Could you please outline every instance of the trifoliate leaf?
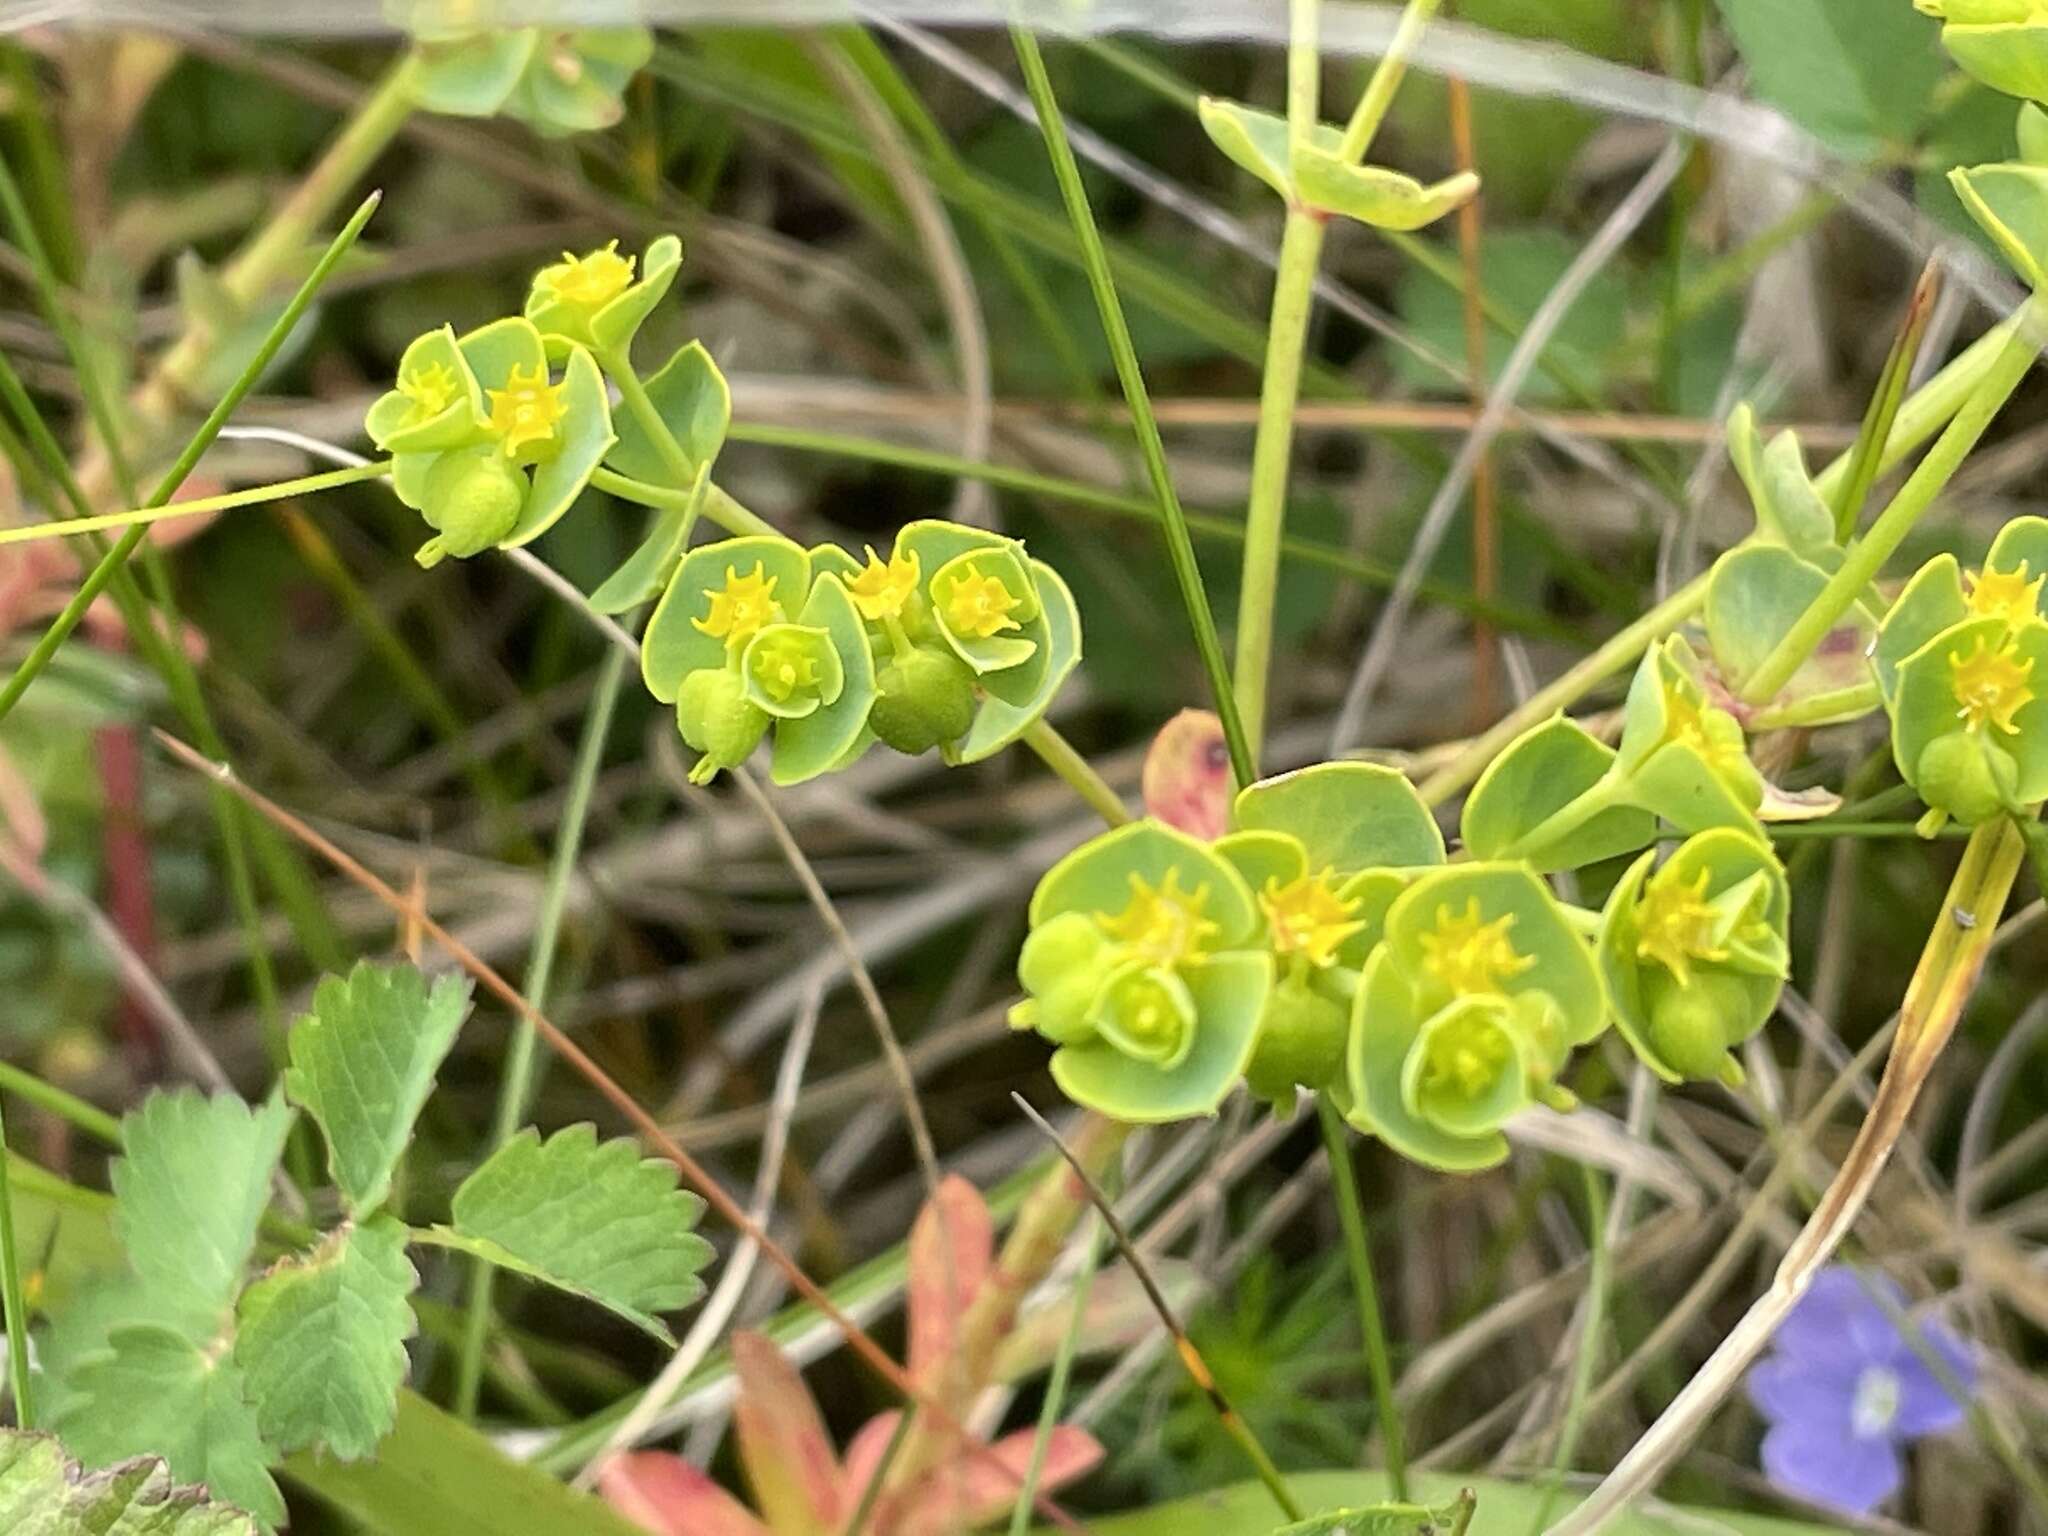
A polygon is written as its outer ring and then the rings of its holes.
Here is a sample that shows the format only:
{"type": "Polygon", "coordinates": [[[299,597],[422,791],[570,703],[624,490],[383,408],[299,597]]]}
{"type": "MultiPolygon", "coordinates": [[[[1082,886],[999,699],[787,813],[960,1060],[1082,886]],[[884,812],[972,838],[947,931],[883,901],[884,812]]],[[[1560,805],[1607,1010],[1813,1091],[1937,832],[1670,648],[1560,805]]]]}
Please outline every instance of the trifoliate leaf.
{"type": "Polygon", "coordinates": [[[591,1124],[569,1126],[545,1141],[531,1128],[514,1137],[464,1182],[453,1197],[453,1236],[468,1245],[491,1244],[493,1261],[599,1303],[658,1337],[667,1338],[667,1329],[651,1314],[683,1308],[703,1293],[698,1274],[714,1257],[710,1245],[692,1230],[705,1205],[697,1195],[678,1189],[676,1171],[665,1162],[642,1158],[635,1144],[622,1139],[599,1144],[591,1124]]]}
{"type": "Polygon", "coordinates": [[[160,1456],[176,1480],[202,1484],[217,1496],[252,1512],[268,1526],[284,1520],[285,1506],[268,1470],[269,1454],[247,1395],[242,1371],[225,1351],[205,1348],[166,1328],[143,1325],[115,1329],[107,1352],[81,1365],[75,1377],[81,1395],[57,1426],[65,1442],[90,1466],[110,1466],[135,1456],[160,1456]]]}
{"type": "Polygon", "coordinates": [[[189,1090],[152,1094],[122,1122],[125,1154],[112,1168],[116,1230],[135,1272],[178,1310],[207,1314],[224,1312],[239,1290],[292,1114],[282,1099],[253,1110],[231,1094],[207,1098],[189,1090]]]}
{"type": "Polygon", "coordinates": [[[0,1527],[14,1536],[209,1536],[255,1536],[257,1524],[249,1515],[209,1498],[204,1488],[176,1485],[160,1459],[137,1459],[96,1472],[87,1472],[67,1457],[58,1441],[48,1436],[0,1430],[0,1527]]]}
{"type": "Polygon", "coordinates": [[[360,962],[346,978],[328,976],[316,988],[312,1012],[300,1018],[292,1030],[285,1092],[318,1121],[328,1143],[330,1170],[352,1213],[360,1217],[375,1211],[388,1197],[392,1175],[442,1063],[468,1010],[469,984],[465,979],[444,975],[430,989],[424,977],[411,966],[380,967],[360,962]]]}
{"type": "Polygon", "coordinates": [[[282,1263],[248,1289],[242,1298],[235,1359],[247,1375],[250,1396],[265,1438],[285,1452],[317,1444],[343,1460],[367,1458],[390,1429],[407,1363],[404,1341],[416,1330],[408,1300],[418,1277],[405,1252],[406,1229],[388,1217],[334,1232],[310,1255],[282,1263]]]}

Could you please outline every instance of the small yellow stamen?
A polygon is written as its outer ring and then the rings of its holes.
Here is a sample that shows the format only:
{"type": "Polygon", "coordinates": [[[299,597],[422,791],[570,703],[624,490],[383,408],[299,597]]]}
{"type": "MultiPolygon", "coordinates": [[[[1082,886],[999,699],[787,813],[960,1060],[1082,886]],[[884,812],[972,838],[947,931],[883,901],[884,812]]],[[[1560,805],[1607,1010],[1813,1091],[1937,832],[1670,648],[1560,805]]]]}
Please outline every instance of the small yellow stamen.
{"type": "Polygon", "coordinates": [[[1537,962],[1517,951],[1507,936],[1517,920],[1511,912],[1491,921],[1483,921],[1477,896],[1470,899],[1463,914],[1455,914],[1447,905],[1437,908],[1434,932],[1420,935],[1426,969],[1453,992],[1461,995],[1502,991],[1502,983],[1530,969],[1537,962]]]}
{"type": "Polygon", "coordinates": [[[941,596],[948,625],[957,635],[985,640],[1005,630],[1018,630],[1021,625],[1009,615],[1023,603],[998,577],[980,575],[971,559],[950,583],[950,590],[941,596]]]}
{"type": "Polygon", "coordinates": [[[1305,874],[1283,885],[1276,877],[1267,880],[1259,899],[1267,917],[1275,951],[1282,955],[1302,954],[1310,964],[1321,969],[1333,965],[1342,942],[1366,927],[1364,921],[1353,919],[1360,903],[1339,897],[1332,886],[1332,870],[1316,874],[1305,874]]]}
{"type": "Polygon", "coordinates": [[[2015,570],[2003,572],[1988,568],[1972,577],[1969,605],[1972,612],[1981,617],[1997,617],[2016,625],[2040,616],[2040,601],[2048,573],[2028,581],[2029,564],[2023,560],[2015,570]]]}
{"type": "Polygon", "coordinates": [[[634,280],[635,258],[617,254],[617,241],[613,240],[602,248],[579,257],[565,251],[562,262],[544,269],[537,280],[538,285],[566,303],[594,311],[625,291],[634,280]]]}
{"type": "Polygon", "coordinates": [[[557,426],[567,414],[563,385],[550,385],[545,364],[529,370],[514,365],[504,389],[488,391],[490,430],[502,439],[507,456],[516,456],[526,445],[553,441],[557,426]]]}
{"type": "Polygon", "coordinates": [[[1727,950],[1714,942],[1715,912],[1705,898],[1711,872],[1702,868],[1691,883],[1673,877],[1651,879],[1638,910],[1638,957],[1654,960],[1669,970],[1682,987],[1691,985],[1693,961],[1719,962],[1727,959],[1727,950]]]}
{"type": "Polygon", "coordinates": [[[1152,965],[1168,968],[1199,960],[1221,927],[1202,915],[1211,891],[1205,883],[1188,892],[1178,889],[1179,870],[1169,869],[1163,882],[1155,888],[1134,871],[1128,876],[1133,897],[1118,915],[1097,917],[1104,931],[1152,965]]]}
{"type": "Polygon", "coordinates": [[[890,560],[884,564],[871,546],[865,546],[867,564],[848,585],[848,592],[863,619],[876,622],[899,618],[917,588],[921,575],[921,561],[915,551],[893,552],[890,560]]]}
{"type": "Polygon", "coordinates": [[[411,402],[410,421],[415,423],[428,421],[438,416],[456,401],[460,387],[456,373],[446,363],[436,360],[414,369],[408,374],[402,373],[397,382],[397,390],[411,402]]]}
{"type": "Polygon", "coordinates": [[[764,577],[764,564],[759,560],[747,576],[740,576],[732,565],[726,568],[725,584],[721,589],[709,592],[710,610],[707,619],[692,619],[693,626],[708,636],[724,640],[729,652],[742,645],[762,628],[780,618],[780,608],[773,596],[779,577],[764,577]]]}
{"type": "Polygon", "coordinates": [[[2009,640],[1993,651],[1984,635],[1978,635],[1970,652],[1952,651],[1949,657],[1958,715],[1971,730],[1980,730],[1987,724],[2007,734],[2017,734],[2016,713],[2037,697],[2029,682],[2035,660],[2020,661],[2015,644],[2009,640]]]}

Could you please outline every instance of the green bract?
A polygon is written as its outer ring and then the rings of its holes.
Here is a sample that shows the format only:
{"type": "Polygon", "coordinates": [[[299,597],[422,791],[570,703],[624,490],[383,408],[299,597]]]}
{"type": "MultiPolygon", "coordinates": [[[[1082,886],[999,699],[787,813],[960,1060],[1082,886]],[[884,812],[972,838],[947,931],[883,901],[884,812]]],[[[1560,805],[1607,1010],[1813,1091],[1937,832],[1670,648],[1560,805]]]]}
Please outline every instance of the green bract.
{"type": "Polygon", "coordinates": [[[551,137],[606,128],[620,120],[624,88],[652,56],[653,36],[645,27],[610,30],[525,29],[506,31],[476,28],[468,7],[441,0],[388,0],[387,12],[416,36],[416,56],[412,79],[414,99],[423,109],[449,115],[483,117],[503,113],[521,120],[551,137]]]}
{"type": "Polygon", "coordinates": [[[1764,445],[1751,406],[1745,401],[1732,410],[1725,426],[1729,456],[1752,501],[1760,537],[1815,558],[1823,558],[1835,541],[1834,513],[1810,478],[1796,434],[1785,429],[1764,445]]]}
{"type": "Polygon", "coordinates": [[[874,672],[857,613],[841,581],[829,573],[813,576],[809,555],[793,542],[773,536],[748,536],[703,545],[682,558],[647,628],[642,645],[642,675],[655,698],[675,704],[680,733],[701,755],[690,776],[699,783],[743,762],[773,728],[772,776],[778,784],[797,783],[835,768],[859,743],[876,695],[874,672]]]}
{"type": "Polygon", "coordinates": [[[617,253],[617,240],[579,257],[565,252],[562,261],[542,269],[535,277],[524,306],[525,316],[539,328],[553,355],[560,355],[576,344],[602,355],[625,353],[638,329],[672,285],[681,266],[682,243],[675,235],[665,235],[652,242],[638,262],[617,253]]]}
{"type": "Polygon", "coordinates": [[[2020,277],[2032,288],[2040,289],[2048,279],[2048,167],[2017,161],[1951,169],[1948,179],[1964,206],[2020,277]]]}
{"type": "Polygon", "coordinates": [[[1789,894],[1783,872],[1769,847],[1750,833],[1716,828],[1689,839],[1655,872],[1656,853],[1647,853],[1631,867],[1612,893],[1601,920],[1598,955],[1619,1029],[1642,1061],[1667,1080],[1742,1080],[1732,1049],[1755,1034],[1774,1010],[1788,970],[1789,894]]]}
{"type": "Polygon", "coordinates": [[[922,520],[902,528],[886,561],[869,547],[862,562],[835,545],[820,546],[811,553],[816,567],[839,576],[859,613],[876,668],[878,697],[869,723],[877,740],[912,755],[938,746],[949,763],[978,762],[1015,740],[1041,717],[1080,658],[1080,624],[1073,598],[1061,578],[1014,539],[951,522],[922,520]]]}
{"type": "Polygon", "coordinates": [[[1715,826],[1753,827],[1765,798],[1765,782],[1748,757],[1744,732],[1732,715],[1709,701],[1697,658],[1676,635],[1645,655],[1630,689],[1619,748],[1611,750],[1562,717],[1531,729],[1504,750],[1477,782],[1463,812],[1463,834],[1468,850],[1480,859],[1524,859],[1543,871],[1569,869],[1641,848],[1655,837],[1658,818],[1687,833],[1715,826]]]}
{"type": "Polygon", "coordinates": [[[2048,101],[2048,7],[2035,0],[1915,0],[1918,10],[1943,19],[1942,40],[1949,53],[1964,70],[1993,89],[2024,98],[2048,101]]]}
{"type": "Polygon", "coordinates": [[[1893,753],[1903,777],[1931,808],[1922,828],[1931,833],[1950,817],[1969,827],[2048,796],[2048,644],[2048,624],[2037,618],[1973,617],[1941,631],[1897,664],[1891,705],[1893,753]]]}
{"type": "Polygon", "coordinates": [[[1572,1048],[1594,1038],[1606,1023],[1607,1005],[1598,969],[1554,896],[1530,870],[1520,865],[1476,864],[1430,871],[1416,878],[1386,910],[1383,939],[1371,955],[1353,1002],[1348,1058],[1351,1120],[1415,1161],[1451,1171],[1489,1167],[1507,1154],[1501,1127],[1531,1101],[1570,1103],[1553,1079],[1572,1048]]]}
{"type": "MultiPolygon", "coordinates": [[[[1793,549],[1768,542],[1740,546],[1719,558],[1711,571],[1703,617],[1709,651],[1721,683],[1737,695],[1826,587],[1829,569],[1793,549]]],[[[1827,634],[1770,703],[1782,707],[1796,702],[1806,706],[1805,723],[1813,726],[1867,714],[1868,658],[1878,622],[1859,602],[1827,634]]],[[[1839,554],[1831,544],[1814,553],[1839,554]]]]}
{"type": "Polygon", "coordinates": [[[1013,1026],[1035,1029],[1060,1047],[1051,1061],[1055,1081],[1074,1102],[1126,1121],[1158,1122],[1212,1113],[1247,1067],[1274,977],[1272,957],[1257,946],[1261,924],[1252,891],[1230,862],[1186,833],[1146,820],[1101,835],[1056,864],[1040,882],[1030,906],[1031,931],[1019,960],[1019,977],[1029,997],[1011,1011],[1013,1026]]]}
{"type": "Polygon", "coordinates": [[[1443,864],[1445,848],[1436,822],[1407,778],[1389,768],[1357,763],[1326,763],[1260,782],[1238,793],[1230,831],[1214,847],[1236,867],[1257,899],[1264,943],[1275,958],[1275,983],[1246,1080],[1255,1093],[1283,1106],[1292,1104],[1296,1087],[1342,1089],[1351,999],[1387,908],[1415,870],[1443,864]]]}
{"type": "Polygon", "coordinates": [[[438,531],[415,555],[420,564],[430,567],[446,556],[468,557],[490,547],[515,547],[532,541],[568,511],[615,440],[604,382],[589,352],[569,347],[559,383],[552,378],[542,335],[527,319],[501,319],[458,338],[446,327],[418,338],[402,356],[395,387],[371,405],[365,425],[376,445],[392,455],[392,483],[399,497],[438,531]]]}
{"type": "Polygon", "coordinates": [[[2032,618],[2048,618],[2048,518],[2024,517],[2009,522],[1996,537],[1980,569],[1966,574],[1954,556],[1945,554],[1932,559],[1911,578],[1885,615],[1872,655],[1881,691],[1889,704],[1896,696],[1899,664],[1945,630],[1975,618],[1998,617],[2015,624],[2032,618]]]}
{"type": "Polygon", "coordinates": [[[1317,124],[1305,144],[1290,146],[1289,125],[1283,118],[1230,101],[1206,97],[1198,103],[1202,123],[1212,141],[1232,161],[1267,184],[1288,201],[1325,216],[1340,216],[1379,228],[1406,232],[1426,227],[1469,200],[1479,189],[1479,177],[1466,171],[1431,185],[1383,167],[1354,164],[1341,153],[1343,133],[1331,125],[1317,124]]]}

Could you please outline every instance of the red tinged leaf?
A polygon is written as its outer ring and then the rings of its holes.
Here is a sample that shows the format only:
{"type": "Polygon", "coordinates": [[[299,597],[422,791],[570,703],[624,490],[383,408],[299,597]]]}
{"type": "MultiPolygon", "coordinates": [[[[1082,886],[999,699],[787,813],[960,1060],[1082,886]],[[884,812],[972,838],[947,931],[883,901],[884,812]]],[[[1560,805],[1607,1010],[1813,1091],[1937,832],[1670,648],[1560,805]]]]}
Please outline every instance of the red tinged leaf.
{"type": "MultiPolygon", "coordinates": [[[[916,1486],[891,1500],[895,1518],[878,1527],[896,1536],[943,1536],[988,1525],[1006,1516],[1016,1503],[1031,1457],[1035,1431],[1022,1429],[993,1444],[991,1457],[962,1458],[937,1468],[916,1486]]],[[[1088,1431],[1072,1426],[1056,1426],[1051,1434],[1038,1486],[1039,1494],[1050,1494],[1092,1470],[1102,1460],[1103,1448],[1088,1431]]]]}
{"type": "Polygon", "coordinates": [[[768,1529],[748,1510],[704,1473],[675,1455],[654,1451],[618,1455],[605,1464],[597,1479],[603,1496],[621,1515],[658,1536],[769,1536],[768,1529]]]}
{"type": "Polygon", "coordinates": [[[988,1278],[993,1262],[993,1223],[982,1195],[968,1181],[956,1175],[945,1178],[920,1212],[911,1232],[907,1270],[908,1368],[919,1384],[930,1384],[949,1358],[962,1315],[988,1278]]]}
{"type": "Polygon", "coordinates": [[[1181,711],[1159,731],[1147,753],[1142,772],[1142,794],[1147,815],[1203,840],[1214,840],[1227,829],[1233,780],[1228,751],[1218,716],[1208,711],[1189,709],[1181,711]]]}
{"type": "Polygon", "coordinates": [[[811,1536],[840,1529],[850,1511],[844,1508],[842,1471],[814,1399],[799,1374],[773,1342],[760,1334],[742,1331],[735,1334],[730,1345],[740,1387],[733,1416],[741,1457],[760,1512],[776,1536],[811,1536]]]}

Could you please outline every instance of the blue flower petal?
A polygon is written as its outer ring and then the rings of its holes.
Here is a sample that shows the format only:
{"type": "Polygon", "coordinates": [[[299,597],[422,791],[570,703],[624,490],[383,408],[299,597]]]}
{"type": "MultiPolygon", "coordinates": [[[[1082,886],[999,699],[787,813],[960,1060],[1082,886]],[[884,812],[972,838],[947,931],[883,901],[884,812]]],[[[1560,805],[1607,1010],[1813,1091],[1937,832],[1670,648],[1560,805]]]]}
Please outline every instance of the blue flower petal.
{"type": "Polygon", "coordinates": [[[1771,1423],[1798,1426],[1814,1434],[1825,1433],[1847,1436],[1851,1431],[1856,1380],[1862,1368],[1859,1362],[1812,1361],[1779,1352],[1762,1360],[1749,1372],[1746,1382],[1747,1396],[1760,1414],[1771,1423]]]}
{"type": "Polygon", "coordinates": [[[1897,1330],[1885,1310],[1874,1297],[1873,1290],[1886,1294],[1902,1309],[1906,1298],[1892,1280],[1872,1270],[1861,1274],[1846,1265],[1831,1265],[1820,1273],[1776,1333],[1774,1343],[1782,1353],[1814,1361],[1841,1359],[1889,1361],[1899,1346],[1897,1330]]]}
{"type": "MultiPolygon", "coordinates": [[[[1899,1404],[1892,1431],[1905,1440],[1940,1433],[1955,1428],[1966,1416],[1965,1404],[1953,1397],[1941,1379],[1902,1338],[1898,1355],[1890,1365],[1899,1380],[1899,1404]]],[[[1976,1361],[1967,1346],[1943,1325],[1932,1321],[1917,1322],[1920,1343],[1943,1363],[1948,1375],[1962,1388],[1966,1398],[1974,1393],[1977,1379],[1976,1361]]]]}
{"type": "Polygon", "coordinates": [[[1900,1454],[1889,1438],[1863,1438],[1789,1422],[1776,1425],[1765,1435],[1761,1450],[1761,1463],[1770,1482],[1782,1491],[1813,1504],[1860,1515],[1871,1513],[1898,1489],[1904,1477],[1900,1454]]]}

